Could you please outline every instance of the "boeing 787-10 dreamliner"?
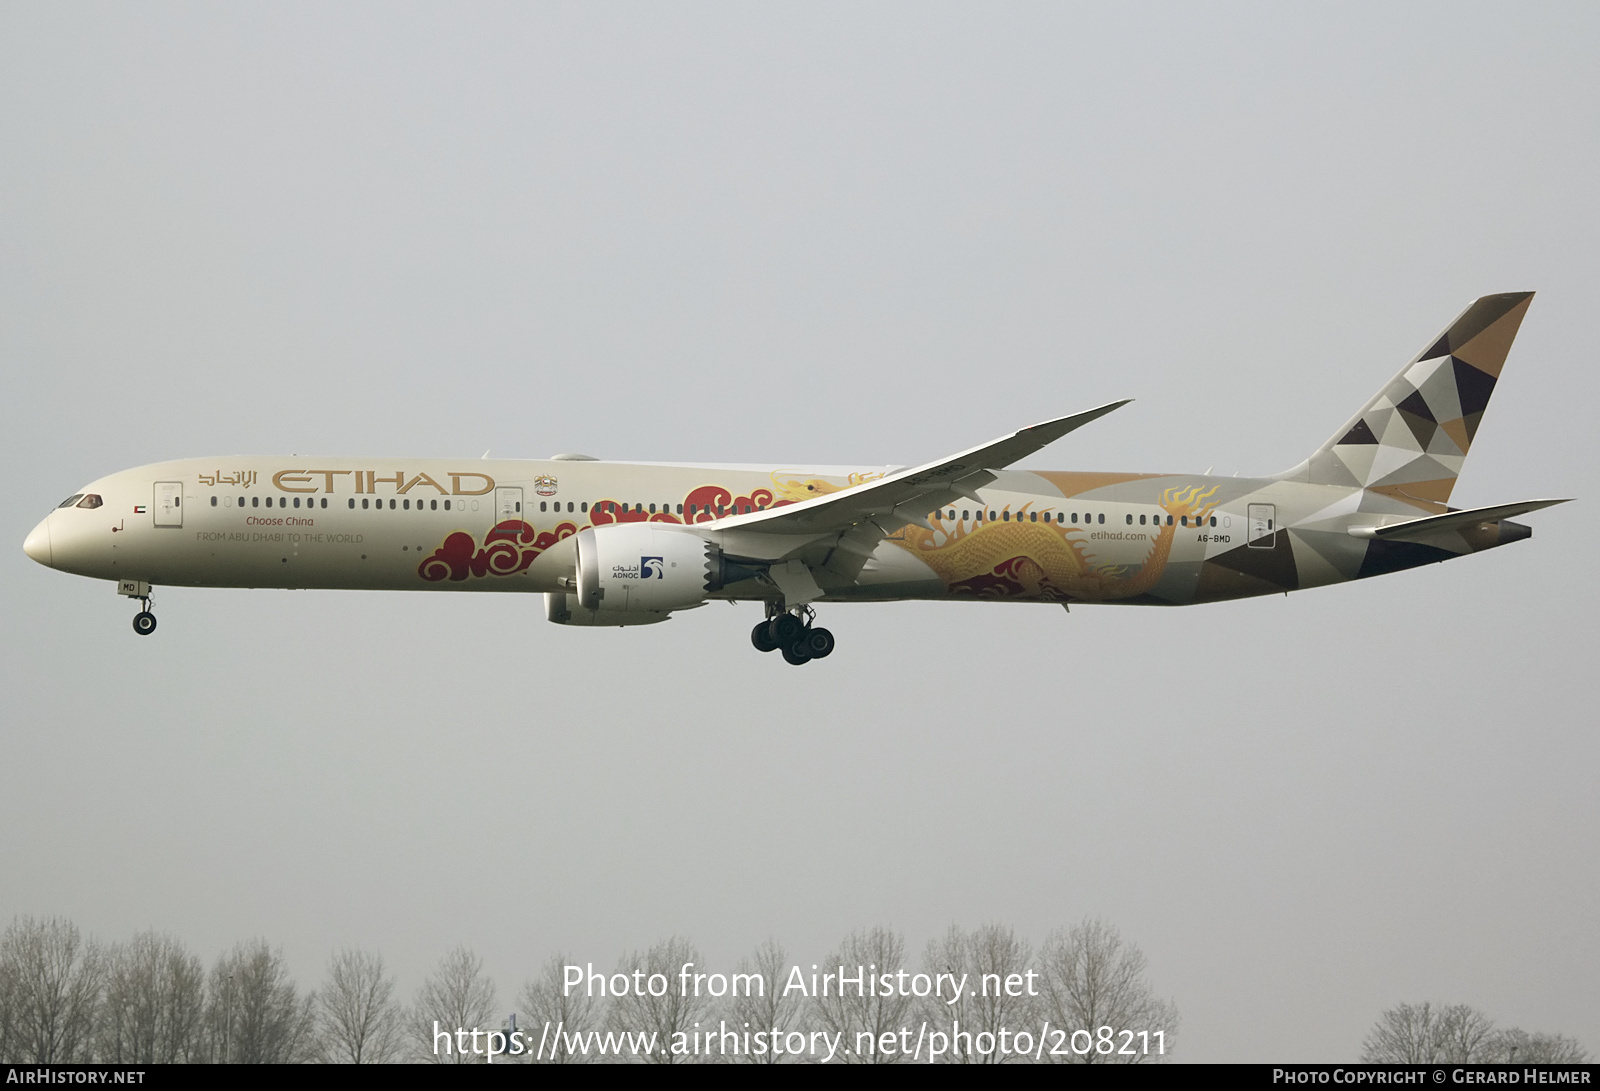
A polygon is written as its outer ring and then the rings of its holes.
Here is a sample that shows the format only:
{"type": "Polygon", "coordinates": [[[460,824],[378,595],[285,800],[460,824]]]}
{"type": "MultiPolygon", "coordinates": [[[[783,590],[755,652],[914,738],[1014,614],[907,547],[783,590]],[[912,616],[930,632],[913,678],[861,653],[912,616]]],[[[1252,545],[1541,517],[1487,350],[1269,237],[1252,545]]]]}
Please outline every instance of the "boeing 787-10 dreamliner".
{"type": "Polygon", "coordinates": [[[1533,293],[1508,293],[1478,299],[1308,460],[1282,473],[1256,478],[1140,473],[1022,471],[1007,467],[1127,403],[1122,400],[1041,424],[911,469],[622,463],[566,453],[545,461],[263,457],[229,457],[165,462],[116,473],[84,485],[30,532],[23,548],[41,565],[116,582],[119,593],[142,601],[133,629],[148,636],[157,625],[149,604],[152,585],[532,592],[544,594],[547,618],[563,625],[643,626],[719,598],[765,604],[751,641],[797,665],[831,654],[835,638],[814,622],[814,603],[908,599],[1180,605],[1279,593],[1378,575],[1501,546],[1532,534],[1510,518],[1564,501],[1536,500],[1459,510],[1446,505],[1533,293]]]}

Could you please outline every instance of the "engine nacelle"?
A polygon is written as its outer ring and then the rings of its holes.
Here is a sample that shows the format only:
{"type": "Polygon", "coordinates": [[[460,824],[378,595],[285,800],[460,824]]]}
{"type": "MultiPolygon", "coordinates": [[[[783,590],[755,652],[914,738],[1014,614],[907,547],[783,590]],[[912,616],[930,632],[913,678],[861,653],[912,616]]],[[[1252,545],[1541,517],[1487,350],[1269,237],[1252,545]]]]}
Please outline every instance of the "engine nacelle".
{"type": "Polygon", "coordinates": [[[668,524],[637,523],[585,529],[577,534],[577,597],[580,607],[604,613],[666,612],[698,606],[707,601],[709,565],[715,554],[714,547],[699,536],[668,524]]]}
{"type": "Polygon", "coordinates": [[[583,529],[576,537],[576,593],[547,593],[547,619],[560,624],[588,626],[623,626],[649,624],[665,620],[671,611],[703,606],[709,594],[722,590],[726,584],[755,579],[765,566],[760,562],[738,562],[724,557],[717,546],[680,527],[669,524],[638,523],[583,529]]]}

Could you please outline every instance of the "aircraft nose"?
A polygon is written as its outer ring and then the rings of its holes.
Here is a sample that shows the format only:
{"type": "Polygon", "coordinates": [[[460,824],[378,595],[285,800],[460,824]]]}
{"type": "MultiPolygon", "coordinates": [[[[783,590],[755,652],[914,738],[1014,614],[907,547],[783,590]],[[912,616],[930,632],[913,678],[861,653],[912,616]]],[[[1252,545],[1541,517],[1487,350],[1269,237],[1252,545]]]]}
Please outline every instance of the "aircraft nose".
{"type": "Polygon", "coordinates": [[[49,527],[49,518],[47,517],[30,532],[24,543],[24,551],[30,558],[43,565],[53,567],[53,555],[49,527]]]}

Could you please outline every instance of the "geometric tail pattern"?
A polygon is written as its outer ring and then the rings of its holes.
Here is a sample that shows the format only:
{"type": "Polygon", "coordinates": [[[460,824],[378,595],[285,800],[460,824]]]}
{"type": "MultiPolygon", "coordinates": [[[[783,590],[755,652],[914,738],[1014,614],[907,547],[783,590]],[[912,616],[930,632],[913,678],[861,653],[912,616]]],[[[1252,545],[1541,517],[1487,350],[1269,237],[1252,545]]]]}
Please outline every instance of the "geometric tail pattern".
{"type": "Polygon", "coordinates": [[[1447,503],[1533,292],[1496,294],[1478,299],[1311,458],[1282,477],[1319,484],[1361,486],[1437,511],[1447,503]]]}

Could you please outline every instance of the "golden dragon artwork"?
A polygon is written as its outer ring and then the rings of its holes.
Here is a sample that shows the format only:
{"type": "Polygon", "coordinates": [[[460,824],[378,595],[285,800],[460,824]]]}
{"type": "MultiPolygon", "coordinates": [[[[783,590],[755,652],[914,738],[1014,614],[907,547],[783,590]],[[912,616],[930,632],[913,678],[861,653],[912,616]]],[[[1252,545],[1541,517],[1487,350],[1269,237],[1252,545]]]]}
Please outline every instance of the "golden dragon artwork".
{"type": "Polygon", "coordinates": [[[1091,527],[1029,521],[1037,512],[1031,502],[1014,511],[1000,507],[1001,519],[976,522],[934,516],[932,530],[912,524],[894,541],[933,568],[952,596],[1047,601],[1112,601],[1135,597],[1148,591],[1163,574],[1175,535],[1185,518],[1198,522],[1212,514],[1215,487],[1186,486],[1164,490],[1159,505],[1172,519],[1156,529],[1143,560],[1137,564],[1095,563],[1091,527]]]}

